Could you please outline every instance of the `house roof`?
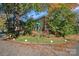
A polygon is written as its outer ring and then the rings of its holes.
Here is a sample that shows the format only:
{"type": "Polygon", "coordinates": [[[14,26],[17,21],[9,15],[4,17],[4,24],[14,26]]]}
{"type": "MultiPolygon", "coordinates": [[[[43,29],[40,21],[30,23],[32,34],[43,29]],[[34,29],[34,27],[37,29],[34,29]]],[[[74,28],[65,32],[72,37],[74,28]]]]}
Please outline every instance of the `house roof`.
{"type": "Polygon", "coordinates": [[[39,19],[48,15],[48,10],[46,8],[46,10],[38,12],[39,11],[32,10],[28,12],[27,12],[23,15],[20,17],[20,21],[21,20],[25,22],[30,19],[38,20],[39,19]]]}
{"type": "Polygon", "coordinates": [[[78,6],[74,8],[73,11],[74,12],[78,14],[79,14],[79,6],[78,6]]]}

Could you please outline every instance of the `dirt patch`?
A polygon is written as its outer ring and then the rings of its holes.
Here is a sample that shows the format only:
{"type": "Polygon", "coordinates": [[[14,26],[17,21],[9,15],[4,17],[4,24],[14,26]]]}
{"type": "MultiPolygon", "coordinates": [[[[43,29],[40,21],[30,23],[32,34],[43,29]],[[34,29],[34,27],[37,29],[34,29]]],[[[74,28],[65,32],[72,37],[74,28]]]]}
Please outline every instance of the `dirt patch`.
{"type": "Polygon", "coordinates": [[[66,36],[64,37],[68,39],[79,40],[79,35],[67,35],[69,36],[66,36]]]}
{"type": "MultiPolygon", "coordinates": [[[[72,41],[64,43],[58,44],[33,44],[24,42],[24,43],[14,41],[10,40],[8,41],[7,39],[6,41],[0,40],[0,55],[3,56],[64,56],[62,55],[67,56],[69,56],[76,55],[76,51],[77,52],[75,48],[73,47],[78,44],[77,43],[76,41],[72,41]]],[[[79,35],[72,35],[74,36],[69,35],[71,36],[66,36],[66,38],[71,39],[75,39],[73,40],[79,39],[79,35]]],[[[55,38],[54,36],[54,39],[58,39],[63,37],[57,37],[55,38]]]]}
{"type": "Polygon", "coordinates": [[[75,42],[70,43],[69,41],[68,43],[64,43],[64,44],[30,44],[30,43],[20,43],[20,42],[16,42],[16,41],[0,41],[0,55],[2,55],[2,56],[54,56],[55,55],[56,56],[56,55],[59,56],[59,55],[75,55],[74,51],[73,51],[74,49],[71,48],[75,45],[75,42]],[[67,46],[69,46],[68,48],[67,46]],[[72,50],[72,51],[71,51],[72,50]]]}

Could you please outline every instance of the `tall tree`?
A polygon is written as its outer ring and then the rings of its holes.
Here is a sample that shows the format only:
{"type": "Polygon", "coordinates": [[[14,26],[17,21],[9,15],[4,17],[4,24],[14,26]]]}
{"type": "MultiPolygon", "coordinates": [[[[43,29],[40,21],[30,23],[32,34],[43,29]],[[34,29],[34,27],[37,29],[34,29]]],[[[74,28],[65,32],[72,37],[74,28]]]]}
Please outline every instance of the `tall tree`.
{"type": "MultiPolygon", "coordinates": [[[[16,3],[12,3],[14,4],[9,3],[7,4],[3,4],[3,7],[5,12],[7,16],[7,20],[8,19],[12,13],[13,15],[15,11],[17,11],[16,14],[17,12],[20,13],[16,15],[18,15],[16,18],[20,19],[17,17],[20,15],[24,14],[25,12],[32,9],[37,11],[41,11],[45,9],[47,6],[47,4],[43,4],[31,3],[33,4],[26,3],[28,4],[24,3],[18,3],[20,4],[16,3]]],[[[29,27],[26,29],[30,28],[31,30],[31,26],[33,25],[29,26],[30,27],[26,26],[29,27]]],[[[30,25],[32,23],[31,21],[30,25]]],[[[9,20],[10,20],[11,19],[9,19],[9,20]]],[[[11,24],[11,21],[10,22],[11,24]]],[[[17,22],[17,24],[18,24],[18,23],[17,22]]],[[[28,22],[28,24],[29,24],[29,23],[28,22]]],[[[12,27],[12,26],[11,25],[11,27],[12,27]]]]}
{"type": "Polygon", "coordinates": [[[40,3],[42,4],[38,3],[31,3],[33,4],[29,3],[6,3],[4,4],[3,5],[4,9],[6,13],[11,13],[15,10],[20,11],[18,12],[23,13],[27,10],[34,9],[38,11],[44,10],[45,7],[47,7],[47,4],[44,4],[40,3]]]}

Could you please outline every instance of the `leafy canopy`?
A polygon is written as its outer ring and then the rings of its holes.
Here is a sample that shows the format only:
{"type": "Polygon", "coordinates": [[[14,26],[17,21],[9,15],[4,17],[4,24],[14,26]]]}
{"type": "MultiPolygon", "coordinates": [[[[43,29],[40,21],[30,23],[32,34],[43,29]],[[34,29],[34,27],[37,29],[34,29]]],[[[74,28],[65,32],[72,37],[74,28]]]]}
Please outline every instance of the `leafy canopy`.
{"type": "Polygon", "coordinates": [[[55,9],[52,11],[51,16],[48,18],[48,25],[49,25],[50,29],[52,32],[55,32],[55,33],[57,32],[58,34],[55,35],[60,35],[60,36],[69,35],[69,34],[75,34],[76,33],[76,27],[75,26],[76,25],[76,15],[68,8],[65,5],[61,5],[61,7],[59,7],[58,9],[55,9]],[[60,34],[59,34],[60,33],[60,34]]]}

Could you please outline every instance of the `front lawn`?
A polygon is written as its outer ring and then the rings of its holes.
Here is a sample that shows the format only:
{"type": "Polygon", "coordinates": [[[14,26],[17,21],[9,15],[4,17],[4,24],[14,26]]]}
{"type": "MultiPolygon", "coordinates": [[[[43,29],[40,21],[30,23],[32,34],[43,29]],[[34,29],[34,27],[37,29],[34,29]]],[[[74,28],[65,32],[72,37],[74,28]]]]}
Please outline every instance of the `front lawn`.
{"type": "Polygon", "coordinates": [[[30,36],[20,36],[15,40],[18,42],[26,42],[36,44],[55,44],[64,43],[68,41],[64,39],[53,39],[55,38],[50,39],[46,37],[40,36],[34,36],[36,37],[30,36]]]}

